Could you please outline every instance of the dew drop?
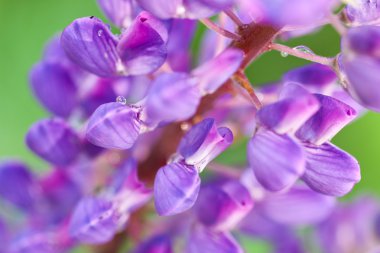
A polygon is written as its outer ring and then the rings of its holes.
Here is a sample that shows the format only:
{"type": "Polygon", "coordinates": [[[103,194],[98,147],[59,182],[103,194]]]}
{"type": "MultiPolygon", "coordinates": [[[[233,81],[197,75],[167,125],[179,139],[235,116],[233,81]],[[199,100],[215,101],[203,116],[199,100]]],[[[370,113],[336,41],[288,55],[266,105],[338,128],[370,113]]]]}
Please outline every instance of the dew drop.
{"type": "Polygon", "coordinates": [[[116,102],[121,103],[119,104],[126,105],[127,103],[127,102],[126,98],[122,96],[118,96],[116,99],[116,102]]]}
{"type": "Polygon", "coordinates": [[[281,56],[285,58],[285,56],[286,58],[289,54],[285,52],[281,52],[281,56]]]}
{"type": "Polygon", "coordinates": [[[311,49],[306,46],[302,45],[298,46],[297,46],[292,49],[294,49],[299,51],[302,52],[309,54],[315,55],[313,54],[315,54],[311,49]]]}
{"type": "Polygon", "coordinates": [[[100,38],[103,34],[103,30],[98,30],[98,33],[97,33],[100,38]]]}

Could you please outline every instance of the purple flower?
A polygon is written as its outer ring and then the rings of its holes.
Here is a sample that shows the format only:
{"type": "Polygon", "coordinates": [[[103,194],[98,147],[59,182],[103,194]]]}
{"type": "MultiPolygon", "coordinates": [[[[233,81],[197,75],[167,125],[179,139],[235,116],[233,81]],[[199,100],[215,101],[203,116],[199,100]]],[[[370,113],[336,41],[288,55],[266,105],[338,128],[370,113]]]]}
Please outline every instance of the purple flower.
{"type": "Polygon", "coordinates": [[[344,12],[349,21],[356,25],[359,25],[367,23],[378,23],[380,16],[380,2],[377,0],[351,0],[344,10],[344,12]]]}
{"type": "Polygon", "coordinates": [[[63,32],[61,36],[61,40],[62,46],[70,59],[86,70],[100,76],[131,75],[137,75],[151,73],[160,67],[166,59],[166,50],[163,27],[157,20],[147,13],[142,12],[134,21],[121,35],[120,39],[112,34],[109,27],[100,20],[94,17],[81,18],[76,20],[67,27],[63,32]]]}
{"type": "Polygon", "coordinates": [[[185,120],[191,117],[196,111],[201,99],[201,95],[197,86],[196,85],[196,80],[185,73],[170,73],[162,74],[156,78],[147,96],[145,107],[147,116],[146,121],[153,123],[178,121],[185,120]]]}
{"type": "Polygon", "coordinates": [[[110,149],[127,149],[131,148],[137,139],[140,133],[141,123],[139,119],[139,111],[135,108],[124,105],[117,102],[111,102],[113,103],[108,103],[101,106],[96,110],[89,120],[87,127],[86,136],[87,140],[98,146],[110,149]]]}
{"type": "Polygon", "coordinates": [[[335,205],[335,199],[332,197],[317,193],[305,186],[295,186],[285,193],[279,193],[268,196],[265,200],[261,202],[259,208],[265,216],[278,223],[288,225],[304,225],[317,223],[325,219],[332,211],[335,205]]]}
{"type": "Polygon", "coordinates": [[[259,125],[263,126],[279,134],[294,133],[312,116],[317,112],[320,106],[318,101],[315,96],[309,93],[303,88],[301,86],[294,83],[288,83],[283,89],[280,94],[280,99],[279,101],[265,106],[257,111],[256,117],[259,125]]]}
{"type": "Polygon", "coordinates": [[[350,192],[354,185],[355,184],[360,181],[361,177],[359,164],[356,159],[346,152],[329,143],[326,143],[320,146],[316,146],[311,144],[306,144],[304,145],[306,152],[306,169],[302,179],[315,191],[334,196],[342,196],[350,192]]]}
{"type": "Polygon", "coordinates": [[[172,243],[170,237],[166,235],[158,235],[151,237],[139,244],[137,248],[132,252],[134,253],[171,253],[173,252],[172,247],[172,243]]]}
{"type": "Polygon", "coordinates": [[[204,63],[197,68],[193,70],[192,74],[198,78],[199,82],[198,86],[202,93],[207,94],[213,93],[235,73],[241,65],[244,55],[242,51],[237,49],[229,48],[224,51],[218,55],[214,58],[204,63]]]}
{"type": "Polygon", "coordinates": [[[209,185],[202,188],[196,205],[196,211],[198,219],[202,224],[213,229],[221,231],[226,231],[233,228],[246,216],[253,206],[252,198],[246,188],[238,182],[233,181],[227,182],[220,185],[209,185]]]}
{"type": "Polygon", "coordinates": [[[31,212],[35,211],[36,207],[34,199],[38,199],[39,195],[39,189],[35,178],[26,165],[20,162],[16,161],[7,161],[0,164],[0,196],[4,199],[8,201],[17,207],[27,212],[31,212]]]}
{"type": "Polygon", "coordinates": [[[247,156],[250,166],[260,184],[267,189],[271,191],[279,191],[284,189],[293,185],[304,172],[305,168],[305,162],[304,151],[301,145],[293,138],[287,135],[279,135],[273,132],[266,130],[259,130],[250,141],[248,145],[247,156]]]}
{"type": "Polygon", "coordinates": [[[156,16],[163,19],[176,18],[184,18],[197,19],[202,18],[209,17],[220,11],[227,9],[231,7],[234,1],[232,0],[214,0],[210,1],[200,0],[191,0],[193,1],[185,0],[157,0],[153,2],[148,0],[137,0],[140,6],[146,10],[152,13],[156,16]]]}
{"type": "Polygon", "coordinates": [[[322,252],[331,253],[339,252],[344,253],[348,253],[354,250],[357,252],[373,252],[369,251],[377,244],[378,237],[375,233],[375,224],[380,211],[378,201],[369,197],[361,197],[350,203],[346,203],[338,205],[329,217],[318,226],[316,230],[322,252]]]}
{"type": "Polygon", "coordinates": [[[214,119],[208,118],[193,126],[186,134],[182,139],[179,145],[178,149],[178,153],[183,157],[186,164],[195,166],[195,167],[200,173],[206,167],[208,163],[221,153],[229,146],[233,143],[233,136],[232,131],[225,127],[221,127],[217,128],[214,119]]]}
{"type": "Polygon", "coordinates": [[[318,94],[315,94],[315,96],[318,100],[320,104],[320,109],[299,129],[296,133],[296,135],[300,140],[312,143],[318,145],[320,145],[329,140],[337,134],[342,128],[353,120],[356,116],[356,112],[354,109],[340,101],[331,97],[318,94]]]}
{"type": "Polygon", "coordinates": [[[61,119],[45,119],[47,120],[42,120],[32,125],[27,134],[25,140],[28,147],[39,156],[47,161],[60,166],[67,166],[74,162],[78,156],[80,151],[80,140],[76,133],[61,119]]]}
{"type": "Polygon", "coordinates": [[[156,209],[159,215],[167,216],[170,215],[174,215],[185,211],[192,207],[197,199],[200,187],[200,178],[196,169],[192,166],[179,163],[171,163],[161,168],[157,173],[154,184],[154,200],[156,209]]]}
{"type": "Polygon", "coordinates": [[[347,89],[354,99],[366,107],[373,110],[378,111],[380,110],[380,105],[379,101],[380,95],[378,91],[378,77],[377,72],[380,68],[379,60],[380,36],[380,28],[373,26],[364,26],[350,29],[347,34],[342,40],[342,49],[343,53],[339,59],[341,70],[344,74],[347,80],[347,89]]]}
{"type": "Polygon", "coordinates": [[[187,253],[201,253],[205,252],[214,253],[243,253],[243,250],[236,240],[227,232],[220,232],[214,231],[200,225],[195,225],[192,229],[189,237],[187,241],[187,245],[186,250],[187,253]]]}
{"type": "Polygon", "coordinates": [[[34,94],[44,107],[48,109],[52,113],[58,116],[67,118],[72,112],[78,104],[77,88],[73,79],[65,67],[60,63],[43,62],[43,61],[34,66],[30,74],[30,81],[32,90],[34,94]]]}
{"type": "Polygon", "coordinates": [[[268,23],[280,27],[287,25],[300,26],[308,26],[320,21],[330,13],[336,1],[334,0],[316,0],[311,2],[307,0],[279,0],[275,1],[259,0],[239,0],[241,7],[255,22],[268,23]]]}
{"type": "Polygon", "coordinates": [[[111,20],[116,26],[120,27],[124,27],[127,28],[133,21],[133,20],[137,15],[138,8],[137,5],[134,0],[97,0],[98,5],[110,21],[111,20]]]}
{"type": "Polygon", "coordinates": [[[119,222],[120,216],[113,207],[113,203],[104,199],[91,197],[87,197],[80,201],[76,207],[71,219],[70,224],[70,234],[75,238],[84,243],[97,244],[104,243],[110,240],[119,229],[119,222]]]}
{"type": "Polygon", "coordinates": [[[333,84],[337,81],[337,76],[335,72],[329,67],[324,65],[318,64],[310,64],[305,66],[304,66],[288,71],[283,77],[283,82],[295,82],[304,85],[308,88],[318,93],[327,89],[333,84]]]}

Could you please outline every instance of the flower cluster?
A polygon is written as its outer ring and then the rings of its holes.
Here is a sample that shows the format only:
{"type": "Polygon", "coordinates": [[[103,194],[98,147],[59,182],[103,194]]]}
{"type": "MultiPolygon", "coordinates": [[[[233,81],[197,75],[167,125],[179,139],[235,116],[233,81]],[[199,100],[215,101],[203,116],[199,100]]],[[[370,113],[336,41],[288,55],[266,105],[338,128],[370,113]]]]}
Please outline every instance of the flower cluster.
{"type": "Polygon", "coordinates": [[[380,238],[380,205],[372,198],[362,198],[351,204],[341,204],[335,199],[347,194],[361,178],[359,163],[353,156],[331,143],[331,139],[342,129],[369,109],[380,112],[380,79],[376,73],[380,68],[380,2],[359,0],[344,1],[329,0],[98,0],[98,4],[115,29],[94,16],[76,19],[48,43],[42,58],[30,71],[30,85],[35,97],[53,116],[31,125],[25,139],[28,148],[52,167],[47,174],[37,175],[21,161],[9,160],[0,164],[1,215],[0,220],[0,253],[63,253],[83,244],[92,245],[97,252],[118,252],[128,240],[134,253],[173,252],[202,253],[244,253],[240,240],[241,235],[270,242],[273,252],[309,252],[316,249],[329,253],[376,252],[376,243],[380,238]],[[246,68],[262,54],[272,49],[314,62],[288,72],[276,83],[254,89],[245,74],[246,68]],[[341,52],[334,58],[320,57],[304,47],[290,48],[275,41],[281,37],[291,38],[315,31],[330,23],[342,36],[341,52]],[[245,166],[223,165],[213,160],[236,142],[247,139],[245,166]],[[192,50],[198,22],[210,28],[200,36],[201,50],[192,50]],[[299,230],[307,227],[313,232],[300,237],[299,230]]]}

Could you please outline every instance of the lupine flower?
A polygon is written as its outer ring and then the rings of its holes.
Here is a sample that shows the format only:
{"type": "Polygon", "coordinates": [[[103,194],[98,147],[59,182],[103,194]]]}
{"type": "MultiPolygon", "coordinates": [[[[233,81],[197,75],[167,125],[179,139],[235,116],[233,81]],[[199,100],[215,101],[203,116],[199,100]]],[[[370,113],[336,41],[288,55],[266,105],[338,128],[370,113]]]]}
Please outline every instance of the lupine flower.
{"type": "Polygon", "coordinates": [[[354,157],[332,143],[335,135],[369,109],[378,110],[380,103],[377,81],[379,32],[377,27],[379,11],[376,1],[351,0],[335,14],[339,0],[212,0],[155,0],[97,0],[99,7],[121,33],[112,34],[110,26],[94,16],[76,19],[48,43],[41,59],[32,69],[29,76],[30,86],[36,98],[53,117],[36,122],[26,134],[26,143],[29,149],[52,167],[39,175],[20,161],[11,160],[0,163],[0,253],[65,253],[83,244],[119,251],[125,240],[131,240],[131,253],[146,253],[242,253],[241,234],[268,242],[274,252],[306,253],[319,249],[323,252],[375,251],[380,232],[378,203],[373,200],[362,200],[353,204],[340,204],[337,198],[348,194],[361,178],[359,163],[354,157]],[[278,50],[316,63],[290,70],[279,80],[263,87],[252,86],[245,73],[250,63],[269,50],[278,50]],[[329,23],[342,35],[342,52],[333,58],[322,57],[300,47],[291,48],[275,43],[279,39],[310,33],[329,23]],[[226,156],[215,159],[225,151],[227,156],[240,159],[238,163],[231,159],[228,165],[224,164],[226,156]],[[199,21],[211,29],[203,33],[196,30],[199,21]]]}
{"type": "Polygon", "coordinates": [[[365,0],[353,0],[349,2],[345,9],[344,13],[350,22],[356,25],[359,25],[369,23],[375,24],[379,22],[380,14],[379,4],[378,0],[373,0],[369,1],[365,0]]]}
{"type": "Polygon", "coordinates": [[[110,28],[99,19],[94,17],[87,17],[76,20],[65,29],[61,36],[61,42],[64,49],[70,59],[86,70],[100,76],[133,75],[147,74],[159,68],[166,59],[165,32],[162,24],[148,13],[142,12],[134,21],[128,29],[124,31],[119,39],[111,33],[110,28]]]}
{"type": "Polygon", "coordinates": [[[179,146],[178,155],[174,162],[170,163],[159,170],[155,178],[154,189],[155,204],[157,211],[160,215],[172,215],[186,211],[193,206],[198,196],[200,185],[200,178],[198,174],[203,171],[207,164],[229,146],[232,142],[233,137],[231,131],[227,128],[216,128],[215,123],[213,119],[206,119],[191,128],[189,132],[184,136],[179,146]]]}
{"type": "Polygon", "coordinates": [[[379,67],[378,59],[379,59],[378,47],[379,43],[379,28],[374,26],[364,26],[350,29],[342,41],[342,56],[340,59],[342,70],[347,79],[347,88],[353,98],[367,108],[378,111],[380,107],[379,102],[379,94],[377,89],[378,85],[378,75],[376,75],[376,71],[379,67]]]}
{"type": "Polygon", "coordinates": [[[75,131],[68,126],[63,120],[57,119],[50,120],[44,120],[35,124],[30,128],[26,138],[26,143],[30,149],[42,158],[54,164],[62,166],[69,165],[78,157],[80,146],[80,140],[75,131]]]}
{"type": "Polygon", "coordinates": [[[192,1],[180,0],[172,0],[166,1],[160,0],[152,2],[147,0],[137,0],[137,1],[141,7],[157,16],[158,17],[163,19],[174,18],[184,18],[197,19],[202,18],[209,17],[216,13],[229,8],[235,2],[232,0],[216,0],[210,1],[196,0],[192,1]]]}

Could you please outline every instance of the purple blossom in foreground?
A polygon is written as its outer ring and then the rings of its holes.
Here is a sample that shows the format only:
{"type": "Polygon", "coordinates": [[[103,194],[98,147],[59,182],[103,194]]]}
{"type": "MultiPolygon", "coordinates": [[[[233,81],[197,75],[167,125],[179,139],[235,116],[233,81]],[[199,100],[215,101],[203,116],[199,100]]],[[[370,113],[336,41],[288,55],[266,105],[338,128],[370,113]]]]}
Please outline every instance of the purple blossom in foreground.
{"type": "Polygon", "coordinates": [[[333,144],[334,138],[342,129],[365,113],[367,108],[378,111],[380,98],[378,84],[379,46],[378,10],[377,1],[350,0],[338,13],[333,13],[340,3],[336,0],[211,0],[156,0],[97,0],[99,7],[120,32],[112,33],[111,28],[98,18],[90,17],[76,19],[47,44],[42,58],[31,70],[29,76],[31,90],[38,101],[53,116],[31,126],[25,137],[26,144],[33,153],[48,162],[49,169],[37,174],[23,162],[11,160],[0,162],[0,253],[63,253],[85,244],[93,251],[119,252],[124,244],[131,245],[128,252],[141,253],[240,253],[246,252],[240,236],[267,241],[274,253],[337,252],[376,252],[380,234],[379,201],[361,196],[352,203],[340,203],[337,198],[348,194],[361,179],[359,161],[347,152],[333,144]],[[288,71],[276,83],[254,88],[246,75],[258,71],[247,67],[267,50],[275,50],[314,62],[288,71]],[[279,38],[288,38],[310,33],[319,29],[329,22],[342,34],[342,52],[332,59],[311,53],[303,47],[290,48],[274,42],[279,38]],[[210,28],[205,34],[195,31],[200,22],[210,28]],[[201,47],[196,53],[192,47],[201,47]]]}

